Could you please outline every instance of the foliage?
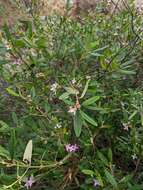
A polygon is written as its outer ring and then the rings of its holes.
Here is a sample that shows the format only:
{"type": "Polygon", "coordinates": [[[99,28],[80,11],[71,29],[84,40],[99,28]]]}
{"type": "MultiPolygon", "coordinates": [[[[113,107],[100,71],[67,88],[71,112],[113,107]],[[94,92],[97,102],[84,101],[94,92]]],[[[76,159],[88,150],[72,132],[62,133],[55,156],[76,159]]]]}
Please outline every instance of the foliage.
{"type": "Polygon", "coordinates": [[[0,61],[1,83],[0,90],[2,94],[0,101],[1,114],[0,119],[0,156],[1,174],[0,179],[1,189],[25,189],[30,187],[33,189],[69,189],[93,190],[92,189],[141,190],[143,185],[142,181],[143,131],[143,107],[142,78],[142,49],[143,45],[142,38],[142,20],[132,12],[128,10],[120,13],[116,16],[107,15],[100,12],[96,12],[96,17],[90,14],[82,19],[77,20],[71,19],[65,16],[58,16],[46,17],[41,20],[38,17],[31,21],[27,21],[20,23],[11,30],[6,25],[3,29],[1,34],[0,55],[0,61]],[[22,161],[24,153],[24,162],[22,161]]]}

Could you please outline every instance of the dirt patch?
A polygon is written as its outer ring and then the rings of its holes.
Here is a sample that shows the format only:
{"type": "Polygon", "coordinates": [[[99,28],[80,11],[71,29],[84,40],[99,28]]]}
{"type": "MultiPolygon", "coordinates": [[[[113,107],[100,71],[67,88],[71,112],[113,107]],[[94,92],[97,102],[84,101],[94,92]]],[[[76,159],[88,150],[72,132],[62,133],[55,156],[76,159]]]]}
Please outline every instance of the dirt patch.
{"type": "MultiPolygon", "coordinates": [[[[0,28],[6,21],[9,25],[10,26],[14,26],[12,25],[18,21],[16,20],[23,19],[21,20],[26,19],[28,18],[27,14],[23,11],[21,11],[25,9],[20,8],[20,9],[15,5],[17,4],[12,3],[12,0],[0,0],[0,28]]],[[[79,13],[78,11],[79,9],[86,12],[86,11],[96,7],[97,4],[103,2],[105,3],[105,7],[109,5],[108,10],[111,14],[111,12],[115,12],[114,10],[117,4],[119,9],[116,10],[121,10],[126,4],[130,2],[130,0],[111,0],[113,1],[107,0],[70,0],[70,1],[73,6],[73,10],[72,14],[75,15],[79,13]]],[[[39,15],[44,16],[50,15],[54,13],[57,13],[61,15],[65,13],[66,7],[66,5],[65,0],[37,0],[37,6],[36,4],[37,11],[39,15]]],[[[139,10],[143,8],[143,0],[135,0],[135,7],[139,10]]],[[[20,3],[25,1],[25,4],[27,5],[27,9],[31,4],[31,0],[26,0],[20,1],[22,0],[15,0],[20,3]]]]}
{"type": "Polygon", "coordinates": [[[0,19],[0,28],[3,24],[4,26],[4,23],[8,23],[9,26],[12,26],[18,19],[26,17],[26,16],[22,11],[18,9],[16,5],[12,3],[8,0],[0,0],[0,16],[1,14],[0,19]]]}

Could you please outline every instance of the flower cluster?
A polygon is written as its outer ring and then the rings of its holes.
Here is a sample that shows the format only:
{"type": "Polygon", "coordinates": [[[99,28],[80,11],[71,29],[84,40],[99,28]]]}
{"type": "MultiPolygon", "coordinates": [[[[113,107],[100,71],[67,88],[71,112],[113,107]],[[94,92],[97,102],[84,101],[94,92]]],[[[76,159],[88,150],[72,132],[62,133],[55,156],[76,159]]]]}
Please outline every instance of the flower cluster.
{"type": "Polygon", "coordinates": [[[67,152],[71,152],[69,153],[73,152],[76,152],[79,148],[77,144],[71,145],[73,144],[67,144],[65,147],[67,152]]]}
{"type": "Polygon", "coordinates": [[[60,129],[62,126],[62,125],[58,123],[59,124],[56,124],[54,128],[56,129],[60,129]]]}
{"type": "Polygon", "coordinates": [[[55,82],[56,83],[52,84],[50,90],[55,94],[56,94],[58,86],[59,85],[55,82]]]}
{"type": "Polygon", "coordinates": [[[20,59],[15,59],[14,61],[13,59],[13,64],[16,65],[22,65],[22,60],[20,59]]]}
{"type": "Polygon", "coordinates": [[[35,181],[34,182],[33,177],[31,177],[28,179],[27,180],[25,184],[25,187],[28,189],[32,187],[32,186],[35,181]]]}
{"type": "Polygon", "coordinates": [[[12,45],[6,40],[2,40],[4,45],[7,50],[11,50],[12,49],[12,45]]]}
{"type": "Polygon", "coordinates": [[[68,111],[69,113],[73,113],[73,115],[75,115],[77,110],[80,109],[81,106],[78,100],[74,106],[70,106],[68,111]]]}

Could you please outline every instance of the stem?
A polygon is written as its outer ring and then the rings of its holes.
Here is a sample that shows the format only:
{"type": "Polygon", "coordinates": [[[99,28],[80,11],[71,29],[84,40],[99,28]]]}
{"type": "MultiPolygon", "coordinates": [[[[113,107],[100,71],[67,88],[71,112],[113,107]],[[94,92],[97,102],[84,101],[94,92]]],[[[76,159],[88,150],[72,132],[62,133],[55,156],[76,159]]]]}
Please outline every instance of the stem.
{"type": "Polygon", "coordinates": [[[71,156],[73,154],[68,154],[68,155],[64,157],[61,161],[53,163],[54,164],[45,165],[31,166],[30,166],[23,164],[20,162],[9,164],[9,163],[4,161],[0,162],[0,164],[5,165],[8,167],[16,167],[17,165],[21,168],[27,168],[28,166],[28,169],[41,169],[48,168],[52,168],[63,165],[71,156]]]}
{"type": "Polygon", "coordinates": [[[21,176],[15,181],[11,184],[7,186],[4,186],[4,189],[8,189],[12,187],[16,184],[21,181],[24,176],[25,176],[29,169],[29,166],[25,171],[22,176],[21,176]]]}

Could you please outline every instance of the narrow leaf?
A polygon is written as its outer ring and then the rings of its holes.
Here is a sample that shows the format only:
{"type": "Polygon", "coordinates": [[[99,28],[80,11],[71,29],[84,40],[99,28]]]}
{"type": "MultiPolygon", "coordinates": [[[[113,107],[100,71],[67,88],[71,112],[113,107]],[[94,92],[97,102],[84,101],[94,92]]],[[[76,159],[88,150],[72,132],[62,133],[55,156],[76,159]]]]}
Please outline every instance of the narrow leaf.
{"type": "Polygon", "coordinates": [[[79,91],[77,89],[70,87],[65,87],[65,90],[70,94],[79,94],[79,91]]]}
{"type": "Polygon", "coordinates": [[[100,52],[108,48],[110,46],[107,45],[101,48],[96,49],[94,52],[100,52]]]}
{"type": "Polygon", "coordinates": [[[16,97],[19,97],[19,94],[18,94],[11,89],[12,88],[8,88],[6,89],[9,94],[16,97]]]}
{"type": "Polygon", "coordinates": [[[89,83],[91,79],[88,79],[86,83],[83,91],[81,95],[80,99],[84,97],[88,89],[89,83]]]}
{"type": "Polygon", "coordinates": [[[10,158],[9,152],[3,147],[0,145],[0,157],[3,157],[9,160],[10,158]]]}
{"type": "Polygon", "coordinates": [[[100,57],[104,55],[94,52],[96,53],[92,52],[93,53],[89,54],[95,57],[100,57]]]}
{"type": "Polygon", "coordinates": [[[101,98],[99,97],[101,96],[95,96],[86,100],[81,104],[84,106],[88,106],[94,103],[101,98]]]}
{"type": "Polygon", "coordinates": [[[0,120],[0,132],[9,132],[11,129],[8,124],[0,120]]]}
{"type": "Polygon", "coordinates": [[[117,189],[118,186],[116,181],[114,177],[106,170],[105,169],[105,173],[106,177],[112,186],[117,189]]]}
{"type": "Polygon", "coordinates": [[[14,128],[11,132],[11,134],[9,142],[9,150],[11,158],[11,160],[13,160],[15,155],[17,142],[16,137],[15,129],[14,128]]]}
{"type": "Polygon", "coordinates": [[[77,111],[75,116],[74,117],[74,130],[77,138],[78,137],[79,137],[81,133],[82,128],[82,124],[83,124],[81,116],[79,111],[77,111]]]}
{"type": "Polygon", "coordinates": [[[111,163],[112,163],[113,159],[112,151],[111,148],[109,148],[108,153],[108,157],[111,163]]]}
{"type": "Polygon", "coordinates": [[[109,165],[109,163],[105,156],[100,152],[98,150],[97,154],[102,163],[107,166],[109,165]]]}
{"type": "Polygon", "coordinates": [[[136,72],[135,71],[131,71],[127,70],[119,69],[119,71],[121,74],[130,75],[136,74],[136,72]]]}
{"type": "Polygon", "coordinates": [[[143,127],[143,113],[142,112],[140,113],[141,117],[141,124],[143,127]]]}
{"type": "Polygon", "coordinates": [[[69,93],[67,92],[63,93],[59,98],[60,100],[64,100],[69,98],[69,93]]]}
{"type": "Polygon", "coordinates": [[[87,169],[83,169],[82,172],[83,173],[86,175],[88,175],[93,176],[94,175],[94,171],[87,169]]]}
{"type": "Polygon", "coordinates": [[[94,126],[97,126],[98,125],[97,122],[85,113],[82,111],[80,111],[82,118],[86,121],[94,126]]]}

